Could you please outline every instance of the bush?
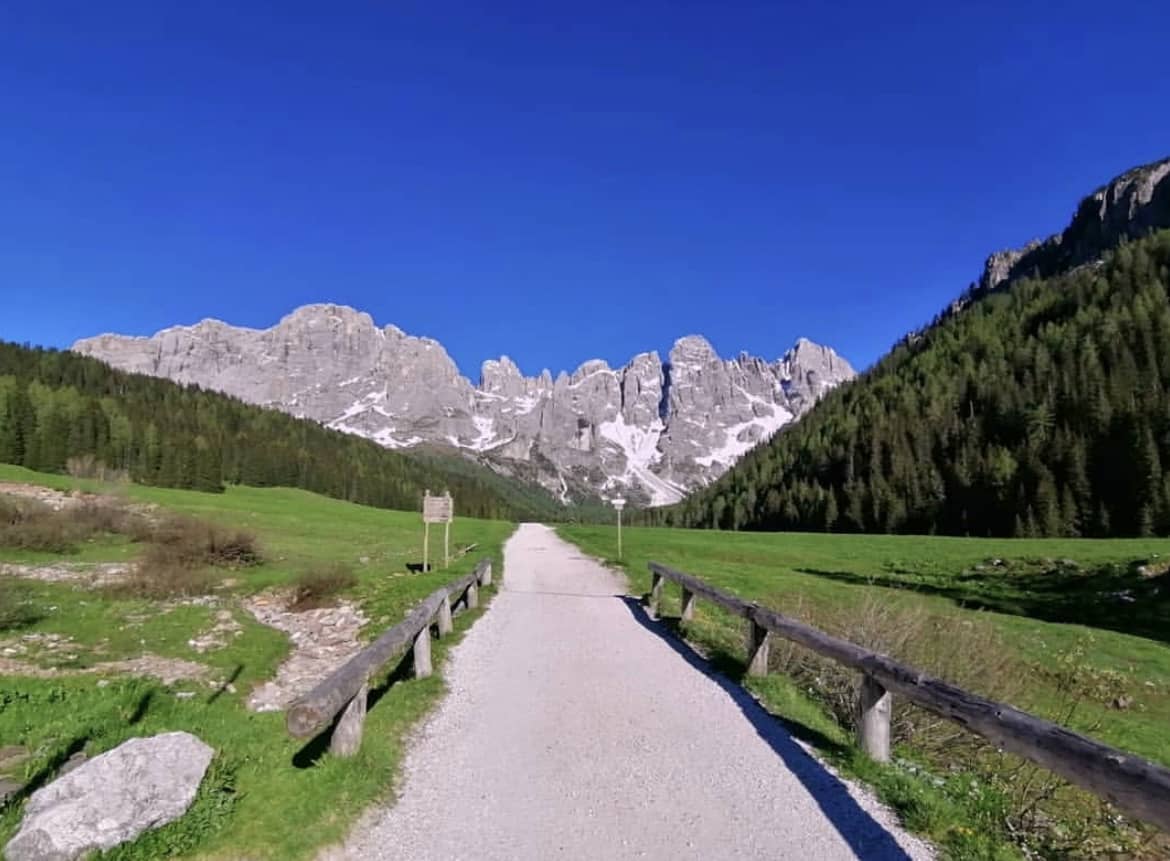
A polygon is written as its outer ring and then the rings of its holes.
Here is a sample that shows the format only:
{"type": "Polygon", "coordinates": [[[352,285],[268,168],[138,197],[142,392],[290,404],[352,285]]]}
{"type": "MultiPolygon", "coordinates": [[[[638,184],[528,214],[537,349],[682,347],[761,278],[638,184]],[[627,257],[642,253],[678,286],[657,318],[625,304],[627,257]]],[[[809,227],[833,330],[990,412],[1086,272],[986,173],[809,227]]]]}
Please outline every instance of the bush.
{"type": "Polygon", "coordinates": [[[144,564],[193,568],[207,565],[228,568],[242,568],[260,564],[263,560],[254,535],[243,531],[232,531],[215,524],[186,517],[171,517],[159,523],[150,539],[151,545],[146,554],[144,564]]]}
{"type": "Polygon", "coordinates": [[[149,544],[136,568],[114,588],[117,593],[139,598],[156,599],[210,594],[219,581],[210,568],[241,568],[259,564],[262,560],[255,537],[248,532],[228,530],[214,524],[186,517],[171,517],[157,524],[148,536],[149,544]]]}
{"type": "Polygon", "coordinates": [[[294,584],[294,591],[290,609],[297,612],[336,604],[336,595],[357,585],[357,578],[349,567],[339,563],[333,565],[308,571],[298,577],[294,584]]]}
{"type": "Polygon", "coordinates": [[[0,547],[56,553],[75,553],[78,544],[102,534],[133,534],[145,519],[128,511],[119,504],[104,500],[88,499],[58,510],[35,500],[0,496],[0,547]]]}
{"type": "Polygon", "coordinates": [[[40,609],[30,600],[30,591],[25,585],[6,579],[0,579],[0,631],[12,630],[25,627],[38,621],[41,617],[40,609]]]}

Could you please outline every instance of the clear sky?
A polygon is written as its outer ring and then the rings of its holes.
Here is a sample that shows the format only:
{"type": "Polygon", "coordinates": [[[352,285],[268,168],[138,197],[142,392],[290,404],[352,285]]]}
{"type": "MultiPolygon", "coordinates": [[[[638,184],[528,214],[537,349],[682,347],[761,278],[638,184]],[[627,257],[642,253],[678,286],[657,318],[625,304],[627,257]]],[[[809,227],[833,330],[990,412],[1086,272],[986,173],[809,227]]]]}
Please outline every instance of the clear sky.
{"type": "Polygon", "coordinates": [[[570,368],[595,355],[616,363],[692,332],[704,333],[725,356],[743,349],[774,359],[800,335],[831,344],[859,366],[868,365],[906,331],[928,320],[977,276],[986,253],[1062,229],[1080,197],[1125,168],[1170,155],[1170,5],[1163,0],[1102,3],[654,2],[257,2],[38,2],[6,4],[0,25],[0,338],[57,346],[104,330],[140,334],[210,316],[263,328],[302,303],[328,301],[353,305],[415,334],[437,337],[473,379],[482,360],[507,352],[529,373],[570,368]]]}

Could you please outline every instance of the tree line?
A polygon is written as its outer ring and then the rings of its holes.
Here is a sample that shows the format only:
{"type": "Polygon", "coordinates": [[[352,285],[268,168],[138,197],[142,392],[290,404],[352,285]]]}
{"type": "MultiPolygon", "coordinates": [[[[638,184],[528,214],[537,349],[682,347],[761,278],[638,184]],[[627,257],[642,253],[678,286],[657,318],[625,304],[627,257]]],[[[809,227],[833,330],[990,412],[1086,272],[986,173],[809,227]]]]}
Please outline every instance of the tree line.
{"type": "Polygon", "coordinates": [[[407,510],[417,509],[424,489],[452,492],[459,515],[502,519],[542,519],[557,507],[552,498],[510,482],[477,465],[440,457],[416,458],[384,448],[368,440],[334,431],[317,423],[251,405],[222,394],[161,379],[119,371],[93,359],[69,352],[29,347],[0,341],[0,461],[48,472],[64,472],[71,461],[86,460],[123,473],[142,484],[218,492],[227,484],[294,487],[358,503],[407,510]]]}
{"type": "Polygon", "coordinates": [[[750,453],[718,481],[673,507],[643,513],[641,522],[726,529],[931,533],[980,536],[1134,536],[1170,533],[1170,230],[1119,247],[1102,260],[1047,279],[1021,279],[902,341],[869,372],[832,392],[803,419],[750,453]]]}

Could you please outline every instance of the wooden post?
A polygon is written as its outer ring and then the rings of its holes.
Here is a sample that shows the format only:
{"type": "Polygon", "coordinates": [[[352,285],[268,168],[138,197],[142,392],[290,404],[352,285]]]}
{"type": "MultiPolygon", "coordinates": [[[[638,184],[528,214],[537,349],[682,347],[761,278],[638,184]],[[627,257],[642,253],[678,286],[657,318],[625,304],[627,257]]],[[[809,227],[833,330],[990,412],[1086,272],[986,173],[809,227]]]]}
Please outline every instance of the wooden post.
{"type": "Polygon", "coordinates": [[[695,595],[685,587],[681,587],[681,619],[684,621],[689,621],[693,619],[694,613],[695,595]]]}
{"type": "Polygon", "coordinates": [[[891,696],[879,682],[867,675],[863,677],[859,695],[858,742],[864,753],[876,762],[889,762],[890,755],[891,696]]]}
{"type": "Polygon", "coordinates": [[[759,625],[753,620],[749,619],[747,643],[748,661],[747,672],[749,676],[765,676],[768,670],[769,642],[770,632],[759,625]]]}
{"type": "Polygon", "coordinates": [[[492,583],[492,566],[490,560],[484,565],[482,577],[479,579],[482,586],[490,586],[492,583]]]}
{"type": "Polygon", "coordinates": [[[413,659],[414,677],[419,678],[426,678],[432,674],[431,650],[431,636],[429,623],[419,631],[414,640],[413,649],[413,659]]]}
{"type": "Polygon", "coordinates": [[[427,573],[429,569],[428,564],[429,538],[429,522],[424,520],[424,542],[423,565],[423,573],[427,573]]]}
{"type": "Polygon", "coordinates": [[[659,610],[664,580],[663,576],[657,572],[652,572],[652,582],[649,599],[649,607],[650,615],[657,618],[659,614],[659,610]]]}
{"type": "Polygon", "coordinates": [[[363,728],[367,708],[368,684],[363,684],[345,708],[332,734],[330,742],[330,750],[332,754],[342,757],[348,757],[356,754],[361,745],[363,728]]]}
{"type": "Polygon", "coordinates": [[[473,609],[478,607],[478,585],[473,581],[467,588],[465,600],[465,604],[468,609],[473,609]]]}
{"type": "Polygon", "coordinates": [[[437,616],[437,621],[438,633],[440,637],[453,632],[453,625],[450,600],[449,594],[443,597],[437,616]]]}

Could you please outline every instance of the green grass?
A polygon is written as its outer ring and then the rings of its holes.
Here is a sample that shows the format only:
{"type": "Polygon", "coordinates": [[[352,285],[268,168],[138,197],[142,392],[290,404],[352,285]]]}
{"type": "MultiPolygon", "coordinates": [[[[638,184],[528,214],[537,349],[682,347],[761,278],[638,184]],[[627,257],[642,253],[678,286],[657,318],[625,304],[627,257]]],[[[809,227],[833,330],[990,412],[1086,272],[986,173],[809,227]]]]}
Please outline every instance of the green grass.
{"type": "MultiPolygon", "coordinates": [[[[290,583],[311,568],[339,562],[353,568],[358,584],[346,594],[359,602],[370,621],[365,636],[373,636],[399,619],[410,606],[445,582],[471,569],[479,558],[491,555],[500,571],[502,543],[513,528],[505,522],[458,520],[452,525],[452,549],[476,542],[477,550],[453,563],[449,570],[418,574],[407,568],[421,560],[422,530],[419,515],[358,506],[294,490],[233,487],[220,495],[128,485],[114,489],[129,502],[150,504],[256,533],[265,561],[263,565],[225,573],[236,582],[222,599],[244,631],[221,649],[198,654],[186,642],[213,624],[208,607],[173,602],[163,605],[60,584],[18,581],[13,584],[35,613],[20,629],[0,632],[0,641],[32,633],[67,635],[76,643],[72,658],[20,656],[20,660],[68,671],[148,653],[206,664],[215,684],[180,681],[169,687],[151,680],[112,677],[101,686],[95,676],[69,673],[49,678],[0,677],[0,745],[22,745],[32,752],[16,776],[35,785],[50,781],[63,761],[79,748],[93,756],[130,737],[177,729],[192,731],[216,749],[217,757],[194,806],[181,820],[111,852],[109,857],[146,859],[167,855],[206,858],[308,858],[321,846],[340,840],[359,811],[391,790],[407,733],[443,693],[441,676],[420,680],[396,680],[368,715],[362,750],[352,759],[333,759],[316,741],[307,745],[286,735],[282,713],[254,714],[243,706],[250,688],[271,676],[288,649],[286,636],[255,622],[234,598],[290,583]]],[[[0,550],[0,562],[87,562],[128,560],[142,549],[122,538],[85,543],[78,552],[61,556],[0,550]]],[[[0,481],[109,492],[97,484],[0,465],[0,481]]],[[[20,803],[0,811],[0,846],[9,839],[20,821],[20,803]]],[[[434,643],[435,666],[482,609],[457,618],[456,637],[434,643]]],[[[442,549],[432,534],[432,557],[442,549]]]]}
{"type": "MultiPolygon", "coordinates": [[[[584,549],[626,569],[633,594],[649,591],[648,561],[654,560],[690,573],[750,600],[813,620],[841,620],[873,604],[924,614],[944,639],[970,621],[989,628],[1028,681],[1017,686],[1013,704],[1052,718],[1068,718],[1069,725],[1116,746],[1170,766],[1170,608],[1170,575],[1144,578],[1138,568],[1170,559],[1170,540],[967,539],[940,537],[736,533],[644,528],[623,529],[623,561],[616,564],[616,534],[612,528],[565,525],[558,532],[584,549]],[[1067,679],[1071,672],[1081,695],[1070,717],[1067,679]],[[1124,711],[1114,707],[1117,695],[1131,699],[1124,711]]],[[[1003,835],[1004,799],[965,786],[971,775],[941,769],[915,776],[913,767],[879,767],[861,759],[819,694],[785,677],[772,675],[748,683],[769,708],[850,772],[872,782],[885,799],[956,858],[1010,857],[1013,850],[1003,835]]],[[[697,619],[683,631],[734,675],[742,672],[742,623],[699,601],[697,619]]],[[[940,767],[909,746],[898,751],[906,760],[940,767]]],[[[668,585],[664,613],[678,615],[677,590],[668,585]]],[[[850,638],[847,621],[834,632],[850,638]]]]}

